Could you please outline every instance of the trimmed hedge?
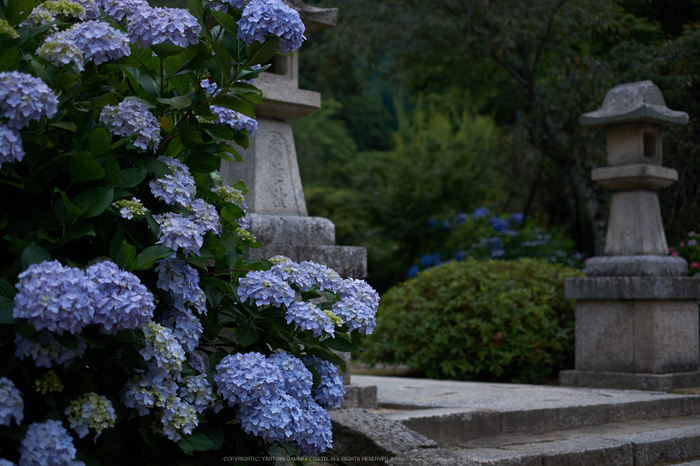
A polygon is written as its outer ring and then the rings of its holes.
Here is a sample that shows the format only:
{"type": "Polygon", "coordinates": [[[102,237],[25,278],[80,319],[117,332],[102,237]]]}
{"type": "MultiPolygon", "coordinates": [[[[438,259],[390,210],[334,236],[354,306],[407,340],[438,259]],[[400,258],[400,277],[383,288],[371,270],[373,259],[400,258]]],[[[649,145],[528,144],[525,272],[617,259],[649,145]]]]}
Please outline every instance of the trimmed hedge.
{"type": "Polygon", "coordinates": [[[391,289],[383,296],[377,319],[377,326],[367,345],[368,349],[361,358],[370,363],[407,364],[421,375],[431,378],[530,383],[543,382],[557,373],[560,369],[573,367],[574,347],[574,303],[564,298],[564,278],[584,275],[581,271],[553,264],[543,260],[525,259],[514,261],[483,261],[469,259],[463,262],[452,262],[427,270],[391,289]]]}

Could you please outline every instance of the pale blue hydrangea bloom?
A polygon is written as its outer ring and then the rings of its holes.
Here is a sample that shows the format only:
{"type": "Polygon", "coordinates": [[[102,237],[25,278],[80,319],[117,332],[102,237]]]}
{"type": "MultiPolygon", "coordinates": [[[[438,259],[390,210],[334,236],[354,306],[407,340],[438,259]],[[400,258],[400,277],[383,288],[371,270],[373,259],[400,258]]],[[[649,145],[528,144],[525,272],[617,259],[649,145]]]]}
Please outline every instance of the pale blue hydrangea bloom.
{"type": "Polygon", "coordinates": [[[84,67],[83,62],[84,58],[82,53],[68,30],[55,33],[47,37],[42,44],[36,51],[37,55],[50,63],[58,67],[65,65],[73,64],[79,71],[84,71],[84,67]]]}
{"type": "Polygon", "coordinates": [[[311,277],[319,291],[330,291],[335,293],[342,287],[343,280],[338,273],[324,265],[308,261],[304,261],[299,264],[302,268],[306,269],[306,273],[311,277]]]}
{"type": "Polygon", "coordinates": [[[151,320],[155,309],[155,305],[153,296],[134,274],[119,269],[117,265],[110,261],[103,261],[89,267],[86,271],[86,277],[96,284],[92,298],[95,309],[95,314],[92,323],[99,324],[101,333],[108,334],[113,334],[120,330],[133,329],[151,320]]]}
{"type": "Polygon", "coordinates": [[[294,443],[298,448],[301,456],[315,456],[329,449],[332,445],[332,423],[327,411],[311,400],[302,400],[301,402],[303,415],[300,424],[294,437],[294,443]]]}
{"type": "Polygon", "coordinates": [[[238,291],[239,296],[242,301],[246,301],[255,302],[256,306],[271,305],[277,307],[288,306],[292,303],[295,295],[294,291],[289,285],[275,274],[269,271],[252,271],[240,279],[238,291]]]}
{"type": "Polygon", "coordinates": [[[46,329],[59,334],[68,331],[74,334],[80,333],[83,327],[93,321],[94,309],[90,300],[95,284],[87,279],[83,271],[73,268],[63,266],[57,261],[45,261],[38,264],[32,264],[20,275],[16,287],[18,291],[14,299],[15,306],[13,312],[13,317],[26,319],[38,330],[46,329]]]}
{"type": "Polygon", "coordinates": [[[236,418],[245,432],[262,438],[269,442],[280,442],[292,440],[299,428],[303,415],[299,400],[285,393],[278,391],[271,398],[242,406],[236,413],[236,418]]]}
{"type": "Polygon", "coordinates": [[[23,361],[25,357],[29,357],[33,358],[37,367],[41,367],[50,368],[54,361],[58,366],[62,364],[66,367],[70,366],[76,357],[81,358],[84,354],[87,347],[85,340],[81,337],[77,335],[77,348],[73,351],[61,345],[49,331],[44,331],[39,334],[39,342],[22,337],[20,334],[16,334],[15,341],[17,348],[14,355],[23,361]]]}
{"type": "Polygon", "coordinates": [[[171,258],[158,260],[155,270],[158,274],[158,279],[156,286],[161,289],[170,292],[176,309],[184,311],[188,304],[194,306],[198,313],[202,314],[206,314],[206,298],[204,293],[199,286],[199,276],[196,270],[184,261],[175,257],[171,258]]]}
{"type": "Polygon", "coordinates": [[[305,302],[294,302],[288,308],[286,315],[286,322],[289,324],[293,322],[296,324],[296,327],[304,331],[311,330],[315,338],[320,337],[324,332],[329,335],[334,336],[334,332],[335,328],[333,323],[329,316],[324,313],[320,308],[311,303],[305,302]]]}
{"type": "Polygon", "coordinates": [[[161,128],[156,118],[141,102],[135,101],[124,101],[116,106],[106,105],[100,113],[100,121],[106,123],[112,133],[118,136],[128,136],[138,131],[137,138],[132,142],[135,147],[145,150],[149,148],[155,152],[161,139],[160,132],[161,128]]]}
{"type": "Polygon", "coordinates": [[[199,42],[198,35],[201,31],[201,27],[196,18],[186,10],[175,8],[151,7],[140,7],[135,9],[129,17],[129,38],[141,47],[149,47],[153,45],[162,43],[185,47],[190,44],[195,44],[199,42]]]}
{"type": "Polygon", "coordinates": [[[203,326],[197,317],[188,310],[171,310],[162,314],[158,322],[165,327],[171,330],[174,336],[187,353],[193,352],[197,347],[203,331],[203,326]]]}
{"type": "Polygon", "coordinates": [[[179,386],[173,379],[168,377],[160,379],[151,373],[134,375],[125,385],[120,393],[123,402],[126,406],[137,410],[140,416],[144,416],[150,413],[150,409],[155,408],[164,408],[170,400],[176,399],[179,386]]]}
{"type": "Polygon", "coordinates": [[[298,49],[305,39],[304,35],[305,27],[297,11],[285,4],[280,0],[253,0],[248,3],[243,10],[242,17],[238,22],[238,39],[242,40],[249,45],[256,41],[264,43],[266,35],[274,35],[280,37],[279,45],[281,53],[286,53],[298,49]]]}
{"type": "Polygon", "coordinates": [[[172,375],[177,378],[182,369],[182,363],[186,358],[185,352],[179,342],[175,337],[170,329],[154,322],[150,322],[139,327],[144,331],[145,339],[143,342],[144,346],[139,352],[146,361],[151,361],[148,367],[155,380],[163,380],[172,375]]]}
{"type": "Polygon", "coordinates": [[[375,321],[376,309],[371,308],[363,302],[353,298],[346,298],[332,305],[332,312],[342,320],[345,325],[347,325],[350,331],[357,330],[361,333],[366,334],[371,334],[376,324],[375,321]]]}
{"type": "Polygon", "coordinates": [[[276,256],[270,260],[276,264],[270,271],[289,283],[297,286],[303,291],[307,291],[316,285],[315,276],[312,276],[310,272],[315,270],[297,263],[284,256],[276,256]]]}
{"type": "Polygon", "coordinates": [[[168,156],[161,156],[157,158],[166,164],[171,169],[172,173],[151,181],[149,184],[152,194],[157,198],[169,205],[180,205],[184,207],[188,205],[193,201],[196,191],[196,187],[195,182],[187,166],[178,160],[168,156]]]}
{"type": "Polygon", "coordinates": [[[96,433],[95,438],[99,437],[104,429],[114,427],[116,419],[115,411],[110,400],[103,396],[90,392],[83,395],[75,400],[71,401],[70,405],[65,409],[64,413],[67,417],[71,428],[78,434],[79,438],[83,438],[89,433],[89,429],[94,429],[96,433]]]}
{"type": "Polygon", "coordinates": [[[244,216],[238,219],[237,222],[240,227],[247,230],[250,224],[247,205],[243,193],[239,190],[227,185],[219,187],[212,188],[212,192],[214,192],[222,198],[225,202],[229,202],[238,206],[243,210],[244,216]]]}
{"type": "Polygon", "coordinates": [[[342,300],[350,298],[358,300],[376,312],[378,308],[380,299],[379,295],[366,281],[350,278],[344,280],[338,292],[342,300]]]}
{"type": "Polygon", "coordinates": [[[9,119],[7,125],[12,128],[19,129],[27,125],[30,120],[37,120],[44,116],[50,118],[57,112],[58,99],[48,86],[40,79],[29,74],[15,71],[0,72],[0,110],[2,110],[2,116],[9,119]]]}
{"type": "Polygon", "coordinates": [[[200,255],[200,249],[203,244],[203,237],[202,232],[198,226],[192,221],[179,214],[173,213],[165,213],[165,214],[153,216],[160,227],[159,238],[156,244],[161,244],[174,250],[182,249],[182,251],[186,256],[190,251],[196,255],[200,255]]]}
{"type": "Polygon", "coordinates": [[[233,110],[224,107],[213,105],[210,108],[213,114],[217,116],[215,123],[228,126],[237,131],[247,130],[250,137],[253,137],[258,127],[258,122],[254,119],[233,110]]]}
{"type": "Polygon", "coordinates": [[[15,466],[15,464],[11,462],[10,461],[3,458],[0,458],[0,466],[15,466]]]}
{"type": "Polygon", "coordinates": [[[330,362],[314,356],[304,358],[304,363],[312,367],[319,373],[321,380],[320,385],[313,389],[313,395],[318,404],[324,408],[336,408],[340,407],[343,401],[345,393],[342,376],[338,372],[338,368],[330,362]]]}
{"type": "Polygon", "coordinates": [[[274,368],[274,370],[279,372],[282,380],[280,387],[282,391],[298,399],[306,399],[310,397],[313,383],[313,377],[311,373],[300,359],[286,352],[275,353],[268,357],[268,361],[274,368]]]}
{"type": "Polygon", "coordinates": [[[154,426],[154,431],[165,436],[174,442],[181,440],[181,434],[190,435],[199,422],[195,407],[183,401],[178,397],[173,398],[175,399],[170,400],[163,409],[160,420],[163,426],[154,426]]]}
{"type": "Polygon", "coordinates": [[[202,232],[210,231],[217,235],[220,235],[222,230],[222,226],[220,222],[220,218],[214,206],[201,199],[196,199],[186,207],[190,213],[189,218],[195,222],[200,228],[202,232]]]}
{"type": "Polygon", "coordinates": [[[150,7],[146,0],[97,0],[98,5],[102,7],[107,15],[117,20],[122,21],[124,18],[129,16],[137,10],[150,7]]]}
{"type": "Polygon", "coordinates": [[[29,426],[25,437],[21,442],[19,449],[21,456],[19,463],[20,466],[61,466],[82,464],[84,463],[75,461],[76,450],[72,439],[60,421],[53,420],[49,420],[43,423],[34,422],[29,426]]]}
{"type": "Polygon", "coordinates": [[[130,55],[129,39],[127,35],[122,32],[115,29],[106,22],[98,21],[89,21],[76,24],[67,31],[69,36],[80,50],[85,60],[92,60],[98,64],[130,55]]]}
{"type": "Polygon", "coordinates": [[[21,394],[12,381],[4,377],[0,377],[0,425],[4,425],[9,426],[13,417],[18,426],[22,421],[23,417],[24,403],[21,394]]]}
{"type": "Polygon", "coordinates": [[[19,131],[16,129],[12,128],[6,124],[0,124],[0,166],[6,162],[18,162],[22,160],[25,154],[19,131]]]}
{"type": "Polygon", "coordinates": [[[217,385],[217,393],[232,406],[243,406],[256,403],[262,400],[272,399],[279,390],[278,385],[283,382],[278,372],[274,371],[266,357],[258,352],[232,354],[224,357],[216,367],[218,373],[214,375],[214,380],[217,385]]]}
{"type": "Polygon", "coordinates": [[[212,386],[203,374],[198,376],[189,376],[184,378],[179,393],[181,399],[193,406],[197,413],[201,413],[206,409],[210,408],[215,412],[219,412],[223,407],[220,400],[213,390],[212,386]]]}

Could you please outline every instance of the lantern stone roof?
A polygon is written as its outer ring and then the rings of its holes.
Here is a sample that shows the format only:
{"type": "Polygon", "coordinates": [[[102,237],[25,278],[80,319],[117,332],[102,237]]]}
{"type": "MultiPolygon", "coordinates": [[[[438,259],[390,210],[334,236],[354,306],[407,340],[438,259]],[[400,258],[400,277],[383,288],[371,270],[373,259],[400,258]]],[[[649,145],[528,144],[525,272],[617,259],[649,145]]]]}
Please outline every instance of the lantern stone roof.
{"type": "Polygon", "coordinates": [[[338,8],[320,8],[307,5],[301,0],[284,0],[288,5],[297,10],[305,26],[307,32],[313,32],[335,26],[337,21],[338,12],[338,8]]]}
{"type": "Polygon", "coordinates": [[[615,124],[619,124],[645,122],[660,125],[686,125],[689,120],[688,113],[672,110],[667,107],[663,96],[659,88],[651,80],[643,81],[619,85],[608,91],[600,109],[581,115],[579,121],[582,126],[607,126],[615,124]]]}

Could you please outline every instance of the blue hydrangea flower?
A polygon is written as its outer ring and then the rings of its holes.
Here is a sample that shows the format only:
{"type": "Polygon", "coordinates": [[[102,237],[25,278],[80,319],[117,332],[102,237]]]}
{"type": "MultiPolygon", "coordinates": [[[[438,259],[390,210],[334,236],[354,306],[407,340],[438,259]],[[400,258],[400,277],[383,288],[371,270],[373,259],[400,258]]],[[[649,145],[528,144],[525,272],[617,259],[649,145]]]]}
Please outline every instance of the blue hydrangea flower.
{"type": "Polygon", "coordinates": [[[460,224],[462,224],[466,222],[468,218],[467,214],[462,212],[458,214],[455,220],[455,223],[459,225],[460,224]]]}
{"type": "Polygon", "coordinates": [[[305,330],[311,330],[315,338],[320,337],[324,332],[329,335],[334,336],[335,327],[330,317],[315,305],[307,302],[294,302],[288,308],[286,315],[286,320],[289,325],[293,321],[298,329],[305,330]]]}
{"type": "Polygon", "coordinates": [[[244,406],[257,403],[263,400],[271,400],[279,391],[278,385],[282,383],[280,375],[269,362],[265,356],[259,353],[240,353],[229,355],[222,359],[216,367],[217,372],[214,376],[214,380],[217,385],[217,393],[232,406],[244,406]]]}
{"type": "Polygon", "coordinates": [[[201,199],[196,199],[186,207],[190,213],[189,218],[197,224],[203,232],[210,231],[217,235],[220,235],[222,230],[222,226],[220,222],[220,218],[214,206],[201,199]]]}
{"type": "Polygon", "coordinates": [[[50,23],[56,20],[55,15],[38,5],[23,22],[19,24],[19,27],[23,27],[25,26],[34,29],[46,24],[50,23]]]}
{"type": "Polygon", "coordinates": [[[118,136],[128,136],[138,131],[137,138],[132,142],[135,147],[145,150],[149,148],[155,152],[161,139],[160,133],[161,127],[154,115],[140,102],[136,101],[123,101],[119,105],[115,106],[108,105],[103,108],[100,114],[100,121],[106,123],[112,133],[118,136]]]}
{"type": "Polygon", "coordinates": [[[84,70],[83,62],[84,58],[82,53],[73,39],[69,31],[68,30],[55,33],[47,37],[42,44],[36,51],[37,55],[52,64],[58,67],[65,65],[73,64],[80,71],[84,70]]]}
{"type": "Polygon", "coordinates": [[[150,413],[150,409],[155,408],[165,408],[169,400],[176,398],[179,388],[178,384],[171,378],[168,377],[161,379],[150,373],[134,375],[125,385],[120,393],[123,402],[126,406],[137,410],[140,416],[144,416],[150,413]]]}
{"type": "Polygon", "coordinates": [[[472,217],[475,219],[486,217],[489,213],[489,209],[485,207],[478,207],[480,208],[476,208],[472,214],[472,217]]]}
{"type": "Polygon", "coordinates": [[[97,0],[98,5],[102,7],[107,15],[117,20],[122,21],[124,18],[129,16],[137,10],[150,7],[146,0],[97,0]]]}
{"type": "Polygon", "coordinates": [[[420,273],[420,269],[418,266],[414,265],[409,268],[407,273],[408,277],[409,278],[413,278],[418,275],[419,271],[420,273]]]}
{"type": "Polygon", "coordinates": [[[159,238],[156,244],[161,244],[176,251],[181,249],[186,256],[190,251],[196,255],[200,255],[199,251],[203,244],[203,234],[199,227],[192,221],[179,214],[169,212],[161,215],[153,216],[160,227],[159,238]]]}
{"type": "Polygon", "coordinates": [[[304,363],[312,367],[319,373],[321,380],[320,385],[312,390],[315,399],[319,405],[325,408],[336,408],[340,407],[343,401],[345,393],[342,376],[338,372],[338,368],[330,362],[314,356],[304,358],[304,363]]]}
{"type": "Polygon", "coordinates": [[[343,281],[339,293],[341,299],[353,298],[362,302],[367,306],[376,312],[379,305],[380,298],[378,293],[366,281],[350,278],[343,281]]]}
{"type": "Polygon", "coordinates": [[[99,21],[89,21],[76,24],[67,31],[70,38],[80,51],[85,60],[92,60],[98,64],[130,55],[129,39],[127,35],[115,29],[105,22],[99,21]]]}
{"type": "Polygon", "coordinates": [[[266,35],[274,35],[279,37],[279,47],[284,54],[298,49],[305,39],[304,35],[305,27],[297,11],[288,6],[279,0],[252,0],[243,8],[242,17],[238,22],[238,39],[242,40],[249,45],[256,41],[264,43],[266,35]]]}
{"type": "Polygon", "coordinates": [[[151,320],[155,309],[154,297],[135,275],[129,272],[120,270],[118,266],[110,261],[104,261],[90,266],[86,271],[86,276],[96,284],[92,297],[95,309],[95,314],[92,322],[99,325],[102,333],[113,334],[120,330],[127,329],[132,329],[151,320]]]}
{"type": "Polygon", "coordinates": [[[129,36],[133,42],[143,48],[162,43],[185,47],[190,44],[195,44],[199,42],[198,35],[201,31],[201,27],[197,19],[186,10],[175,8],[156,7],[152,8],[142,6],[134,10],[129,17],[129,36]]]}
{"type": "Polygon", "coordinates": [[[273,366],[273,370],[278,371],[281,379],[280,387],[283,392],[300,400],[310,398],[313,381],[313,377],[311,373],[300,359],[286,352],[273,353],[267,360],[273,366]]]}
{"type": "Polygon", "coordinates": [[[149,366],[149,370],[156,381],[163,380],[172,374],[177,378],[182,369],[182,363],[187,358],[181,345],[170,329],[154,322],[150,322],[141,326],[145,336],[144,346],[139,352],[146,361],[152,360],[149,366]]]}
{"type": "Polygon", "coordinates": [[[12,381],[4,377],[0,377],[0,425],[10,425],[11,420],[14,416],[15,421],[19,426],[24,416],[23,412],[24,408],[24,403],[21,394],[12,381]]]}
{"type": "Polygon", "coordinates": [[[499,232],[505,232],[509,227],[508,221],[500,217],[495,216],[488,219],[489,224],[490,224],[494,231],[499,232]]]}
{"type": "Polygon", "coordinates": [[[169,329],[185,351],[189,353],[193,352],[197,347],[200,339],[203,333],[203,326],[197,317],[188,310],[171,310],[162,314],[158,321],[164,326],[169,329]]]}
{"type": "Polygon", "coordinates": [[[348,327],[350,331],[357,330],[361,333],[366,334],[371,334],[376,324],[375,321],[376,309],[372,308],[365,303],[354,298],[346,298],[332,305],[332,312],[342,320],[348,327]]]}
{"type": "Polygon", "coordinates": [[[82,337],[77,336],[78,345],[75,351],[69,349],[60,344],[55,338],[53,334],[45,330],[39,334],[39,342],[25,338],[16,333],[15,342],[17,349],[14,354],[21,360],[28,356],[35,360],[35,366],[50,368],[53,361],[58,365],[62,364],[66,367],[70,366],[76,357],[81,358],[84,354],[87,347],[86,343],[82,337]]]}
{"type": "Polygon", "coordinates": [[[300,262],[301,267],[305,268],[307,272],[314,282],[318,290],[322,291],[326,290],[334,293],[338,291],[342,285],[343,280],[338,273],[324,265],[308,261],[300,262]]]}
{"type": "Polygon", "coordinates": [[[0,458],[0,466],[16,466],[16,465],[8,460],[4,459],[5,458],[0,458]]]}
{"type": "MultiPolygon", "coordinates": [[[[315,269],[312,269],[306,266],[303,266],[283,256],[276,256],[279,263],[276,264],[270,271],[289,283],[297,286],[303,291],[307,291],[316,285],[315,275],[315,269]],[[314,273],[313,277],[311,273],[314,273]]],[[[275,263],[273,259],[272,257],[271,262],[275,263]]]]}
{"type": "Polygon", "coordinates": [[[0,124],[0,166],[6,162],[18,162],[22,160],[25,154],[19,131],[5,124],[0,124]]]}
{"type": "Polygon", "coordinates": [[[9,119],[7,125],[11,128],[20,129],[28,124],[29,120],[37,120],[44,116],[50,118],[57,112],[58,99],[48,86],[40,79],[28,74],[16,71],[0,72],[0,110],[2,110],[2,116],[9,119]]]}
{"type": "Polygon", "coordinates": [[[293,440],[294,445],[298,448],[301,456],[315,456],[329,449],[332,445],[332,425],[330,417],[326,410],[311,400],[304,400],[300,403],[302,406],[302,417],[293,440]]]}
{"type": "Polygon", "coordinates": [[[236,412],[236,418],[240,423],[243,430],[250,434],[258,436],[269,442],[280,442],[293,440],[294,436],[299,430],[299,426],[302,422],[303,414],[299,400],[285,393],[277,391],[272,398],[255,403],[244,405],[236,412]]]}
{"type": "Polygon", "coordinates": [[[199,314],[206,314],[206,298],[204,293],[199,286],[199,276],[196,270],[184,261],[175,257],[164,259],[158,261],[155,271],[158,272],[158,280],[156,286],[161,289],[170,292],[173,299],[175,308],[184,312],[188,304],[193,305],[199,314]]]}
{"type": "Polygon", "coordinates": [[[79,333],[85,325],[91,323],[94,315],[94,309],[90,300],[95,284],[89,280],[81,270],[62,266],[58,261],[44,262],[37,264],[32,264],[24,272],[19,275],[19,281],[16,286],[18,292],[14,299],[15,306],[13,312],[13,317],[26,319],[38,330],[46,329],[59,334],[68,331],[74,334],[79,333]]]}
{"type": "Polygon", "coordinates": [[[194,376],[185,377],[179,391],[180,398],[194,407],[197,413],[201,413],[206,409],[210,408],[215,412],[219,412],[223,407],[220,400],[213,390],[212,386],[208,381],[204,375],[194,376]]]}
{"type": "Polygon", "coordinates": [[[288,306],[292,303],[295,295],[294,291],[289,285],[275,274],[269,271],[252,271],[240,279],[238,291],[239,296],[242,301],[246,301],[255,302],[256,306],[271,305],[277,307],[288,306]]]}
{"type": "Polygon", "coordinates": [[[83,395],[77,399],[72,401],[69,406],[65,409],[64,413],[67,417],[71,428],[78,434],[79,438],[83,438],[89,433],[89,429],[94,429],[96,433],[95,438],[99,437],[104,429],[114,427],[116,419],[115,411],[110,400],[103,396],[91,392],[83,395]]]}
{"type": "Polygon", "coordinates": [[[60,466],[80,464],[75,462],[75,457],[76,451],[72,439],[60,421],[53,420],[49,420],[43,423],[34,422],[29,426],[25,437],[21,442],[19,449],[21,456],[19,464],[22,466],[60,466]]]}
{"type": "Polygon", "coordinates": [[[247,130],[250,137],[253,137],[258,127],[258,122],[253,118],[251,118],[243,114],[227,108],[215,105],[209,107],[213,114],[217,116],[215,123],[228,126],[237,131],[247,130]]]}
{"type": "Polygon", "coordinates": [[[157,158],[166,164],[171,169],[172,173],[151,181],[149,184],[152,194],[157,198],[169,205],[180,205],[184,207],[193,202],[196,191],[195,181],[190,172],[188,167],[178,160],[167,156],[161,156],[157,158]]]}

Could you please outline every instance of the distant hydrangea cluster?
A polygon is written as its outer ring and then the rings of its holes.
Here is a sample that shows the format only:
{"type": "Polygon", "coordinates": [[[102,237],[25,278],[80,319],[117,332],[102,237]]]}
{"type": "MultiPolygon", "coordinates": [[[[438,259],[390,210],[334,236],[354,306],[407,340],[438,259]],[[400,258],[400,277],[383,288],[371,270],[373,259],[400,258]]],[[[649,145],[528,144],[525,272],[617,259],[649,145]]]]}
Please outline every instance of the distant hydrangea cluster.
{"type": "Polygon", "coordinates": [[[171,331],[173,335],[187,353],[192,353],[198,345],[203,332],[203,326],[197,317],[190,310],[171,310],[162,314],[159,319],[159,323],[171,331]]]}
{"type": "Polygon", "coordinates": [[[175,257],[157,261],[157,265],[155,270],[158,274],[158,279],[156,286],[161,289],[170,293],[173,299],[175,308],[181,311],[186,311],[187,305],[191,305],[196,309],[199,314],[206,314],[206,297],[199,285],[199,276],[196,270],[184,261],[175,257]]]}
{"type": "Polygon", "coordinates": [[[0,425],[9,426],[11,421],[13,417],[19,426],[24,416],[24,403],[21,394],[12,381],[4,377],[0,377],[0,425]]]}
{"type": "Polygon", "coordinates": [[[228,126],[237,131],[247,130],[250,137],[253,137],[258,127],[258,122],[254,119],[233,110],[219,106],[213,105],[210,108],[213,114],[217,116],[215,123],[228,126]]]}
{"type": "Polygon", "coordinates": [[[203,244],[203,233],[199,227],[191,220],[177,213],[168,212],[168,213],[153,216],[160,227],[159,238],[156,244],[161,244],[176,251],[181,249],[184,254],[186,255],[192,252],[196,255],[200,255],[200,249],[203,244]]]}
{"type": "Polygon", "coordinates": [[[83,395],[77,399],[72,401],[69,406],[65,409],[64,413],[67,417],[71,428],[77,433],[80,438],[84,438],[89,433],[89,429],[94,429],[96,434],[95,439],[100,436],[104,429],[114,427],[116,419],[115,411],[110,400],[103,396],[91,392],[83,395]]]}
{"type": "Polygon", "coordinates": [[[145,0],[97,0],[98,5],[104,9],[106,14],[117,20],[122,21],[124,18],[129,16],[136,11],[142,9],[149,8],[149,3],[145,0]]]}
{"type": "Polygon", "coordinates": [[[87,347],[86,343],[82,337],[77,336],[77,346],[75,350],[70,350],[59,343],[55,338],[53,334],[47,331],[44,331],[39,334],[39,341],[28,339],[16,334],[15,341],[16,347],[15,356],[21,360],[31,357],[34,360],[37,367],[51,368],[52,363],[66,367],[70,366],[76,357],[81,358],[84,354],[87,347]]]}
{"type": "Polygon", "coordinates": [[[134,197],[130,200],[126,199],[121,199],[116,201],[112,203],[112,206],[118,209],[122,218],[128,219],[132,219],[136,216],[142,216],[146,214],[146,209],[140,200],[134,197]]]}
{"type": "Polygon", "coordinates": [[[222,231],[222,227],[219,216],[214,206],[201,199],[196,199],[186,207],[190,213],[189,218],[194,221],[203,233],[210,231],[216,235],[220,235],[222,231]]]}
{"type": "Polygon", "coordinates": [[[343,401],[345,393],[342,376],[338,372],[338,368],[333,364],[316,356],[304,357],[304,363],[314,368],[319,374],[321,381],[318,387],[313,389],[313,394],[318,404],[324,408],[336,408],[340,407],[343,401]]]}
{"type": "Polygon", "coordinates": [[[152,361],[149,365],[149,371],[154,377],[156,381],[163,380],[173,374],[178,377],[182,369],[182,363],[187,359],[183,348],[171,330],[155,322],[150,322],[141,326],[145,336],[144,342],[144,346],[139,352],[146,361],[152,361]]]}
{"type": "Polygon", "coordinates": [[[111,132],[118,136],[128,136],[138,131],[137,137],[133,142],[134,146],[144,150],[151,149],[155,152],[161,139],[160,133],[161,127],[154,115],[140,102],[136,101],[124,101],[116,106],[108,105],[104,107],[100,114],[100,120],[108,125],[111,132]]]}
{"type": "Polygon", "coordinates": [[[309,330],[313,332],[313,336],[317,338],[324,334],[334,336],[334,326],[333,322],[327,314],[323,311],[313,304],[306,302],[294,302],[289,307],[286,313],[286,320],[288,324],[294,322],[298,328],[304,331],[309,330]]]}
{"type": "Polygon", "coordinates": [[[290,306],[294,299],[295,292],[286,282],[270,271],[252,271],[240,279],[238,293],[241,300],[253,302],[258,306],[262,306],[271,305],[277,307],[290,306]]]}
{"type": "Polygon", "coordinates": [[[16,286],[18,292],[14,299],[15,306],[13,312],[13,317],[26,319],[38,330],[47,329],[60,335],[65,331],[75,334],[79,333],[84,326],[92,322],[94,311],[90,298],[93,293],[94,283],[85,279],[85,273],[79,269],[62,266],[59,261],[45,262],[33,264],[18,276],[19,280],[16,286]]]}
{"type": "Polygon", "coordinates": [[[129,38],[141,47],[149,47],[156,44],[169,44],[184,47],[190,44],[195,44],[199,42],[198,35],[202,29],[196,18],[186,10],[174,8],[157,7],[153,8],[141,6],[134,9],[128,17],[129,21],[129,38]]]}
{"type": "Polygon", "coordinates": [[[161,156],[157,158],[166,164],[171,169],[172,173],[153,180],[149,184],[152,194],[157,198],[169,205],[179,205],[184,207],[190,204],[194,199],[196,191],[195,182],[187,166],[178,160],[167,156],[161,156]]]}
{"type": "Polygon", "coordinates": [[[84,58],[82,53],[76,44],[71,35],[69,30],[64,30],[53,34],[47,37],[42,44],[36,51],[37,55],[52,64],[59,67],[63,65],[74,65],[80,71],[84,70],[83,62],[84,58]]]}
{"type": "Polygon", "coordinates": [[[19,464],[22,466],[64,466],[68,465],[73,466],[84,465],[84,463],[75,460],[76,451],[71,437],[62,425],[60,421],[53,420],[49,420],[43,423],[34,422],[29,426],[25,437],[21,442],[19,449],[21,455],[19,464]]]}
{"type": "Polygon", "coordinates": [[[250,46],[255,40],[264,44],[266,35],[274,35],[279,37],[279,47],[282,54],[297,50],[305,39],[304,35],[305,27],[297,11],[285,4],[280,0],[252,0],[246,4],[242,13],[242,17],[238,22],[238,38],[250,46]]]}
{"type": "Polygon", "coordinates": [[[0,167],[2,163],[9,162],[21,161],[25,154],[22,143],[20,134],[18,130],[10,127],[6,124],[0,122],[0,167]]]}
{"type": "Polygon", "coordinates": [[[85,60],[91,60],[98,64],[130,55],[129,39],[127,35],[115,29],[105,22],[99,21],[86,21],[88,22],[78,23],[67,30],[68,36],[80,51],[85,60]]]}
{"type": "Polygon", "coordinates": [[[216,193],[222,200],[236,205],[242,209],[244,213],[243,217],[239,218],[237,222],[240,227],[247,230],[249,228],[250,222],[248,212],[248,208],[243,193],[239,190],[230,186],[222,186],[220,187],[212,188],[212,192],[216,193]]]}
{"type": "Polygon", "coordinates": [[[102,333],[107,334],[113,334],[120,330],[127,329],[132,329],[151,320],[156,306],[152,295],[136,276],[126,271],[120,270],[116,264],[110,261],[103,261],[89,267],[86,271],[87,278],[95,283],[93,302],[95,313],[92,323],[99,325],[102,333]]]}
{"type": "Polygon", "coordinates": [[[48,86],[40,79],[29,74],[15,71],[0,72],[0,109],[3,117],[8,119],[6,124],[11,128],[20,129],[27,125],[30,120],[37,120],[45,116],[50,118],[57,112],[58,99],[48,86]]]}
{"type": "Polygon", "coordinates": [[[296,446],[302,455],[315,455],[329,448],[332,442],[331,425],[330,419],[326,411],[313,401],[309,394],[312,384],[311,374],[301,361],[296,362],[294,357],[283,353],[267,358],[259,353],[238,354],[226,356],[217,367],[217,373],[214,377],[219,393],[230,405],[238,407],[236,418],[247,433],[259,436],[269,442],[290,442],[296,446]]]}

